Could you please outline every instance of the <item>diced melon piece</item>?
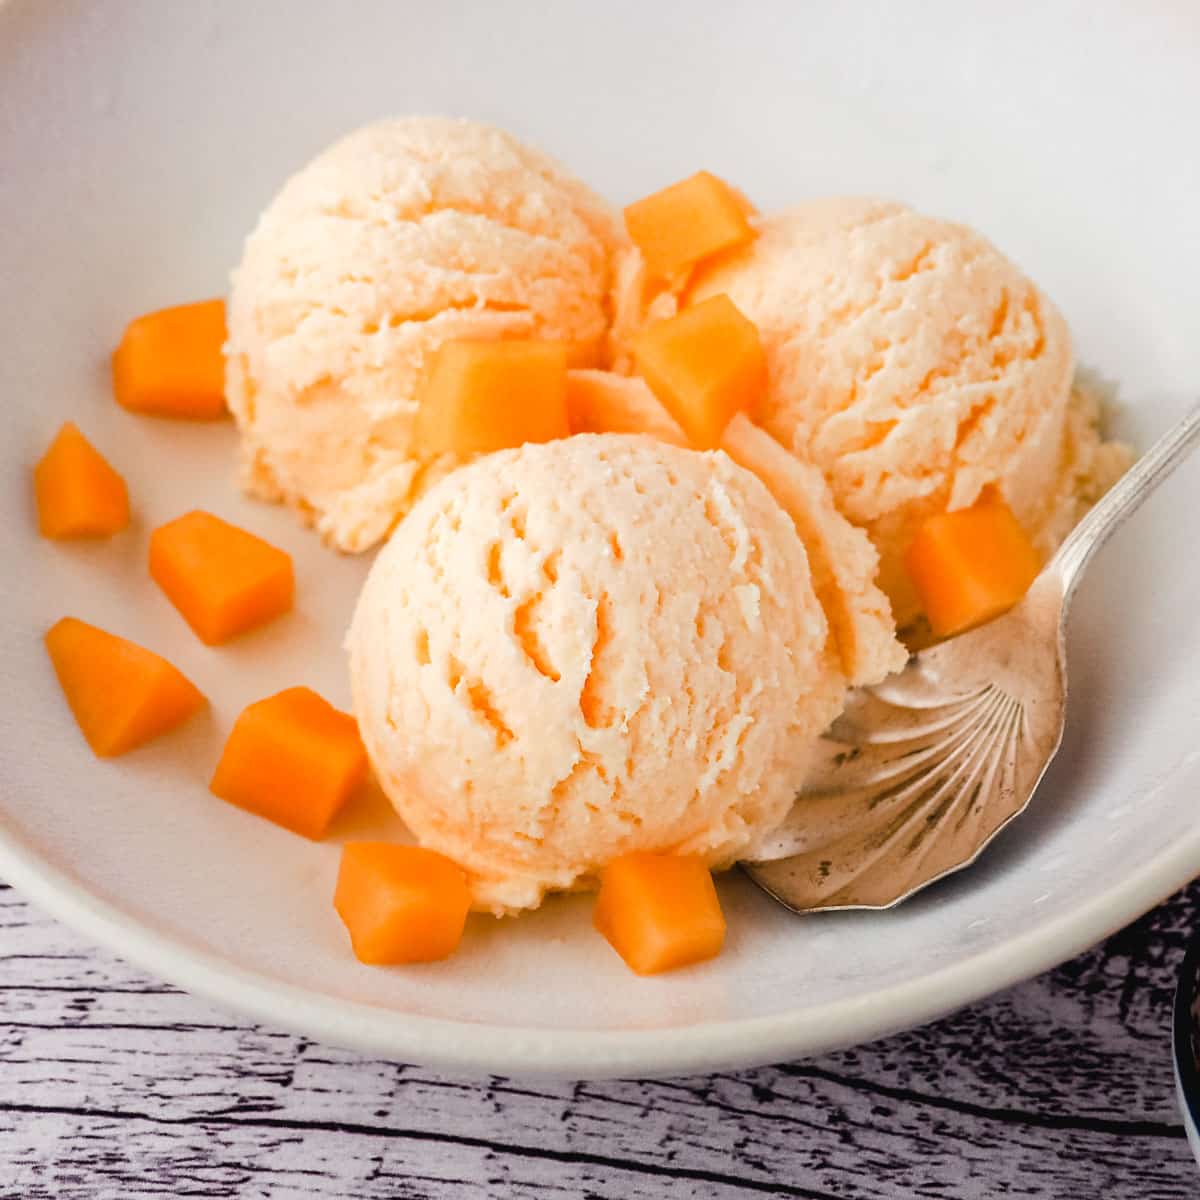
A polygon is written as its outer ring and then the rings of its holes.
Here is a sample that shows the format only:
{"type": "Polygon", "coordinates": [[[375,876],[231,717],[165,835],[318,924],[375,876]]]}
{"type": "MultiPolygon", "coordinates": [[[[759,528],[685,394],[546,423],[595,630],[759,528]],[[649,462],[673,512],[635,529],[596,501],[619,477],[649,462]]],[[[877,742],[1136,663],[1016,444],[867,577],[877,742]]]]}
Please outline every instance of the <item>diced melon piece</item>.
{"type": "Polygon", "coordinates": [[[74,618],[62,618],[45,634],[45,643],[64,694],[80,728],[94,753],[102,757],[120,755],[177,726],[206,703],[205,698],[186,677],[162,657],[132,642],[74,618]]]}
{"type": "Polygon", "coordinates": [[[430,453],[449,453],[463,458],[533,442],[545,442],[567,436],[566,379],[568,348],[565,343],[552,341],[494,341],[456,340],[441,345],[423,376],[418,392],[417,438],[430,453]]]}
{"type": "Polygon", "coordinates": [[[216,796],[306,837],[319,840],[334,818],[362,785],[367,772],[367,758],[354,717],[340,711],[307,687],[294,687],[247,706],[239,716],[231,732],[209,787],[216,796]]]}
{"type": "Polygon", "coordinates": [[[210,645],[216,645],[288,611],[293,604],[294,580],[291,556],[259,538],[206,512],[193,511],[156,529],[150,537],[149,572],[201,640],[210,645]]]}
{"type": "Polygon", "coordinates": [[[225,301],[218,299],[162,309],[131,320],[111,361],[115,399],[126,409],[143,414],[183,418],[212,419],[225,415],[223,346],[226,338],[225,301]]]}
{"type": "Polygon", "coordinates": [[[654,974],[715,957],[722,947],[726,925],[708,866],[699,857],[637,852],[618,857],[604,868],[594,914],[595,926],[632,969],[639,974],[654,974]]]}
{"type": "Polygon", "coordinates": [[[697,449],[715,449],[728,422],[738,410],[756,416],[767,383],[766,359],[757,327],[741,313],[727,295],[718,294],[668,319],[649,325],[635,338],[634,355],[639,372],[697,449]]]}
{"type": "MultiPolygon", "coordinates": [[[[747,219],[758,215],[758,210],[756,206],[742,190],[726,182],[725,185],[739,209],[747,219]]],[[[757,237],[757,230],[752,230],[753,235],[757,237]]]]}
{"type": "Polygon", "coordinates": [[[471,903],[466,874],[457,864],[437,852],[419,847],[376,842],[347,843],[343,849],[333,904],[349,932],[354,955],[365,964],[388,965],[437,961],[450,955],[460,942],[471,903]]]}
{"type": "Polygon", "coordinates": [[[603,335],[597,338],[564,342],[567,369],[586,369],[597,368],[605,358],[607,342],[607,337],[603,335]]]}
{"type": "Polygon", "coordinates": [[[71,422],[67,422],[61,428],[33,472],[40,533],[45,537],[59,539],[109,536],[125,528],[130,518],[128,495],[124,480],[71,422]]]}
{"type": "Polygon", "coordinates": [[[571,370],[567,377],[567,402],[570,433],[605,433],[646,434],[666,443],[687,447],[691,445],[683,431],[642,379],[600,370],[571,370]]]}
{"type": "Polygon", "coordinates": [[[705,257],[745,244],[756,235],[748,219],[754,210],[741,193],[707,171],[702,171],[627,206],[624,212],[626,226],[631,238],[640,250],[651,274],[669,280],[705,257]]]}
{"type": "Polygon", "coordinates": [[[757,475],[793,522],[808,556],[814,589],[827,618],[846,680],[853,686],[874,683],[905,664],[907,652],[895,636],[891,605],[874,581],[878,566],[878,554],[866,535],[838,512],[826,480],[818,467],[795,456],[740,412],[728,423],[720,447],[741,466],[757,475]]]}
{"type": "Polygon", "coordinates": [[[999,616],[1021,600],[1041,569],[1037,551],[1004,499],[991,489],[971,507],[930,517],[921,524],[906,554],[906,566],[933,631],[938,637],[949,637],[999,616]]]}

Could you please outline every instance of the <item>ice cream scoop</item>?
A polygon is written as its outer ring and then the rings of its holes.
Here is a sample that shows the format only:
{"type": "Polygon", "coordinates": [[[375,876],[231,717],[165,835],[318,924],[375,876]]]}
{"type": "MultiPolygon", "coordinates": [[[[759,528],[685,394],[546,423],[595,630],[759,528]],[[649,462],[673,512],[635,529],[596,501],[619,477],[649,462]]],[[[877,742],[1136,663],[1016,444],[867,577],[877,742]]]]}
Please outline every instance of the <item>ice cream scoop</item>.
{"type": "Polygon", "coordinates": [[[476,907],[502,912],[535,906],[547,890],[589,886],[606,862],[634,850],[699,854],[715,868],[729,865],[778,824],[789,808],[820,734],[839,710],[846,685],[796,528],[756,477],[719,452],[703,454],[632,435],[583,435],[487,456],[444,479],[418,502],[382,550],[364,586],[348,637],[356,716],[381,785],[420,841],[468,869],[476,907]]]}
{"type": "Polygon", "coordinates": [[[677,297],[648,293],[633,251],[618,269],[616,332],[638,324],[630,310],[641,304],[652,317],[724,292],[759,328],[768,358],[769,385],[761,422],[784,446],[824,471],[840,511],[869,534],[881,556],[879,580],[902,627],[919,612],[916,598],[903,566],[904,553],[921,520],[934,513],[971,505],[989,485],[999,489],[1044,554],[1053,549],[1080,515],[1079,494],[1100,492],[1128,462],[1126,454],[1102,451],[1093,398],[1071,393],[1075,358],[1064,318],[1030,280],[983,237],[962,225],[925,216],[897,203],[865,199],[818,200],[758,219],[756,240],[699,268],[677,297]]]}
{"type": "Polygon", "coordinates": [[[581,363],[595,356],[605,337],[611,256],[622,235],[607,205],[554,161],[499,130],[475,122],[427,117],[384,121],[358,130],[326,150],[288,181],[260,218],[231,280],[226,395],[242,436],[243,483],[252,494],[289,504],[341,550],[363,550],[381,539],[424,489],[457,463],[422,452],[414,438],[416,384],[433,352],[448,339],[546,338],[567,341],[581,363]]]}

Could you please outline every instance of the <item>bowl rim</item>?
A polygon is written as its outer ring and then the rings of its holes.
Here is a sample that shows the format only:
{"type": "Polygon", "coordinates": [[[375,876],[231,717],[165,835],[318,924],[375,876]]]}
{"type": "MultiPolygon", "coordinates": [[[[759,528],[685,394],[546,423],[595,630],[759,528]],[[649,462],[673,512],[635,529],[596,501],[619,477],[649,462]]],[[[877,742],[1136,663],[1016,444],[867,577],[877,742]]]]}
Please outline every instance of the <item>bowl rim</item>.
{"type": "Polygon", "coordinates": [[[579,1030],[500,1026],[407,1014],[395,1009],[325,996],[232,962],[217,953],[191,946],[180,936],[157,931],[52,865],[11,831],[0,829],[0,876],[52,916],[140,968],[223,1008],[236,1010],[258,1022],[358,1052],[462,1073],[574,1079],[679,1075],[749,1067],[831,1051],[923,1024],[1059,964],[1109,935],[1200,874],[1200,832],[1163,850],[1113,889],[1075,909],[956,964],[878,992],[760,1017],[638,1030],[579,1030]]]}

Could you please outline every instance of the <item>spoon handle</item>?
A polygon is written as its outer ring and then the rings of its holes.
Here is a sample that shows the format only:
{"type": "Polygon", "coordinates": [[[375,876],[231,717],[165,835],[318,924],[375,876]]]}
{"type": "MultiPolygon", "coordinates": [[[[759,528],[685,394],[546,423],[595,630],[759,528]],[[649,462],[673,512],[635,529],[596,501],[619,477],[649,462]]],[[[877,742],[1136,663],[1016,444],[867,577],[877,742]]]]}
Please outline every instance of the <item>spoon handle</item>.
{"type": "Polygon", "coordinates": [[[1184,459],[1200,439],[1200,404],[1197,404],[1141,457],[1093,508],[1063,543],[1047,567],[1047,572],[1056,574],[1061,581],[1064,606],[1068,603],[1091,557],[1150,494],[1184,459]]]}

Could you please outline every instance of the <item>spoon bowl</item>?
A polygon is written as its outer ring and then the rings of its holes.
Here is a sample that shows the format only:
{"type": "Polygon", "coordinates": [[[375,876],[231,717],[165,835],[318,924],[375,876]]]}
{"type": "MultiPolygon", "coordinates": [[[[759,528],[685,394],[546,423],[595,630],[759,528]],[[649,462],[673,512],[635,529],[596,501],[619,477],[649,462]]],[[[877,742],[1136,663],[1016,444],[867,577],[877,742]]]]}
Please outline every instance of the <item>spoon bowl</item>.
{"type": "Polygon", "coordinates": [[[874,686],[852,692],[845,711],[822,740],[815,770],[785,821],[744,868],[763,890],[791,911],[891,908],[931,883],[972,863],[999,831],[1027,807],[1062,741],[1067,701],[1066,626],[1073,594],[1092,555],[1200,441],[1200,404],[1153,446],[1077,526],[1016,607],[989,624],[914,654],[902,671],[874,686]]]}

